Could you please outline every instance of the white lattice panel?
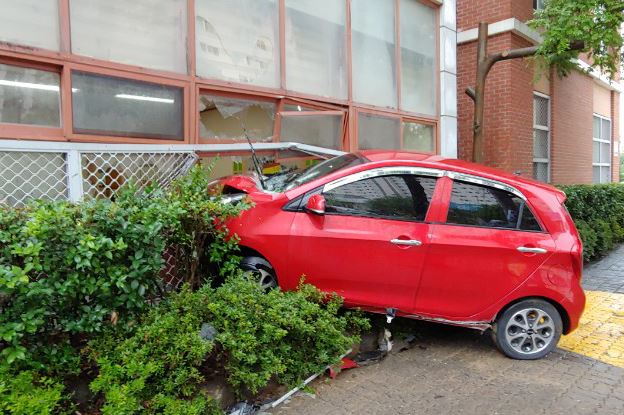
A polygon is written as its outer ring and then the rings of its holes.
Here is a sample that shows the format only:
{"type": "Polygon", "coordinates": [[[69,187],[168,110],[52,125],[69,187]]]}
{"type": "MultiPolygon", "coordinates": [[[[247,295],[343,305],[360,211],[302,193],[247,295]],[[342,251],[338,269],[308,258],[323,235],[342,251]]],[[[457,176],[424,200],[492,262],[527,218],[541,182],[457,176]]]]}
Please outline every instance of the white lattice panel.
{"type": "Polygon", "coordinates": [[[192,152],[158,153],[141,152],[101,152],[97,153],[82,153],[81,157],[83,184],[83,189],[85,196],[96,198],[111,198],[119,188],[128,183],[133,183],[141,190],[150,184],[157,183],[162,186],[166,186],[174,179],[188,172],[197,159],[196,153],[192,152]]]}
{"type": "Polygon", "coordinates": [[[39,199],[58,200],[67,198],[67,174],[65,153],[41,152],[0,152],[0,202],[13,206],[21,206],[29,200],[39,199]]]}

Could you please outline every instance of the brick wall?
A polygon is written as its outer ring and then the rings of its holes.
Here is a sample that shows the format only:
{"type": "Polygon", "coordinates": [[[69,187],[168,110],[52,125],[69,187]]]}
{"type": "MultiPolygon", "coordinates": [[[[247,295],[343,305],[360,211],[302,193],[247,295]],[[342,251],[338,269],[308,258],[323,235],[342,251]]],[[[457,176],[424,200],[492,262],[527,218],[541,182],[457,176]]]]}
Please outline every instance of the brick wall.
{"type": "Polygon", "coordinates": [[[560,78],[556,75],[552,77],[551,86],[552,125],[551,130],[551,160],[552,182],[558,184],[592,183],[592,146],[593,124],[593,79],[576,71],[572,71],[568,77],[560,78]]]}
{"type": "MultiPolygon", "coordinates": [[[[533,69],[528,60],[511,60],[497,63],[490,72],[486,83],[484,129],[484,160],[485,164],[512,172],[521,171],[525,176],[532,177],[532,116],[532,93],[533,69]]],[[[472,126],[474,110],[474,103],[464,92],[467,86],[474,86],[476,66],[476,41],[458,47],[458,98],[459,111],[458,126],[458,152],[461,159],[470,160],[472,155],[472,126]]],[[[506,49],[530,46],[525,40],[510,33],[505,33],[489,38],[489,53],[506,49]]]]}
{"type": "Polygon", "coordinates": [[[526,21],[532,18],[533,15],[532,0],[457,0],[457,23],[458,31],[464,30],[476,27],[480,21],[484,21],[492,23],[514,17],[522,21],[526,21]]]}
{"type": "Polygon", "coordinates": [[[612,132],[613,145],[617,151],[618,155],[612,155],[612,180],[616,182],[620,182],[620,158],[619,153],[620,127],[620,94],[616,92],[612,91],[611,94],[611,116],[613,129],[612,132]]]}

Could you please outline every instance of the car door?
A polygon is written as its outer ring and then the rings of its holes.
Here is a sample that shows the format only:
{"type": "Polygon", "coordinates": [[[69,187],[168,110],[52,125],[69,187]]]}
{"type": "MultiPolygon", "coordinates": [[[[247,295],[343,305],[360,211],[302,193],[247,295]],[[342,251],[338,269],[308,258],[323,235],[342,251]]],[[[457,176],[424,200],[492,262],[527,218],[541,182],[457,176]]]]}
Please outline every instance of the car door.
{"type": "Polygon", "coordinates": [[[382,168],[355,174],[324,186],[322,193],[326,202],[326,212],[323,216],[301,211],[294,219],[291,235],[290,255],[292,262],[291,270],[305,275],[306,280],[325,292],[334,292],[345,298],[345,303],[372,309],[394,308],[407,312],[413,308],[415,295],[428,244],[429,226],[425,221],[439,172],[429,171],[424,174],[414,174],[412,169],[382,168]]]}
{"type": "Polygon", "coordinates": [[[416,301],[417,314],[454,319],[466,319],[486,309],[511,292],[523,282],[554,252],[555,246],[553,239],[540,225],[529,205],[520,192],[501,183],[487,181],[468,175],[461,180],[454,180],[449,196],[448,211],[445,221],[432,225],[429,251],[416,301]]]}

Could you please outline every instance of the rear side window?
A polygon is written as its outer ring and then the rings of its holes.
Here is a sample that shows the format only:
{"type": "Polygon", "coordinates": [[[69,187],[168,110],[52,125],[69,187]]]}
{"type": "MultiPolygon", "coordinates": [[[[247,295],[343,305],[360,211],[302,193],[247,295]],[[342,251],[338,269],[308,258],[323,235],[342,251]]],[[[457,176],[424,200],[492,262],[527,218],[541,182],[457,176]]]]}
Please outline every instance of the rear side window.
{"type": "Polygon", "coordinates": [[[499,189],[491,187],[455,181],[453,187],[447,219],[447,223],[452,224],[497,228],[514,229],[530,231],[542,231],[541,227],[525,201],[512,193],[499,189]]]}
{"type": "Polygon", "coordinates": [[[436,178],[424,177],[412,175],[390,175],[365,179],[338,187],[323,194],[326,200],[326,212],[345,215],[373,217],[401,220],[418,221],[424,221],[427,213],[436,182],[436,178]]]}

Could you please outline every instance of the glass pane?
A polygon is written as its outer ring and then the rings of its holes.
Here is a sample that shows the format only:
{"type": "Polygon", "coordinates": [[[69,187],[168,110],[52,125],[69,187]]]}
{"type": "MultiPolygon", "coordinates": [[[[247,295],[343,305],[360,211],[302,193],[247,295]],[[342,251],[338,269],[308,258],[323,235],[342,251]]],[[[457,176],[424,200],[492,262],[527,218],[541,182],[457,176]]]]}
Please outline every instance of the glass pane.
{"type": "Polygon", "coordinates": [[[514,195],[505,191],[493,188],[454,181],[453,185],[451,201],[449,208],[447,222],[450,223],[485,227],[504,228],[516,228],[521,204],[521,200],[514,195]]]}
{"type": "Polygon", "coordinates": [[[600,176],[601,183],[609,183],[611,182],[610,171],[610,167],[600,167],[600,176]]]}
{"type": "Polygon", "coordinates": [[[326,212],[339,214],[386,218],[391,219],[424,221],[435,187],[436,179],[420,177],[411,175],[392,175],[361,180],[334,189],[323,194],[326,200],[326,212]]]}
{"type": "Polygon", "coordinates": [[[602,119],[601,122],[601,135],[600,137],[602,140],[611,141],[611,122],[608,120],[602,119]]]}
{"type": "Polygon", "coordinates": [[[203,77],[268,87],[279,87],[280,81],[279,64],[280,60],[278,2],[274,0],[196,0],[196,48],[197,74],[203,77]]]}
{"type": "Polygon", "coordinates": [[[395,19],[394,0],[353,0],[351,5],[352,21],[353,92],[355,101],[386,107],[396,108],[397,102],[395,48],[395,19]]]}
{"type": "Polygon", "coordinates": [[[423,4],[416,0],[401,0],[400,8],[401,42],[401,90],[402,108],[409,111],[432,115],[436,114],[436,50],[437,46],[436,33],[436,10],[423,4]]]}
{"type": "Polygon", "coordinates": [[[8,65],[0,64],[0,122],[55,127],[60,127],[60,75],[57,73],[8,65]]]}
{"type": "Polygon", "coordinates": [[[74,132],[81,133],[177,139],[183,139],[183,92],[181,88],[78,72],[73,72],[72,77],[72,92],[74,132]]]}
{"type": "Polygon", "coordinates": [[[60,40],[58,0],[0,0],[0,41],[58,51],[60,48],[60,40]]]}
{"type": "Polygon", "coordinates": [[[346,10],[346,2],[333,0],[286,0],[286,85],[289,90],[342,99],[347,99],[346,43],[345,32],[346,10]]]}
{"type": "Polygon", "coordinates": [[[252,141],[272,141],[276,106],[274,102],[252,100],[215,96],[201,95],[199,104],[200,124],[200,138],[223,139],[246,142],[244,129],[252,141]]]}
{"type": "Polygon", "coordinates": [[[70,3],[71,26],[71,44],[73,53],[133,65],[182,73],[187,73],[186,43],[187,33],[187,0],[135,0],[131,1],[121,0],[81,0],[70,3]]]}
{"type": "Polygon", "coordinates": [[[549,108],[548,110],[549,104],[549,100],[545,98],[538,96],[534,96],[534,121],[535,125],[546,127],[550,126],[549,125],[549,108]]]}
{"type": "Polygon", "coordinates": [[[523,205],[522,218],[520,226],[520,230],[538,231],[542,231],[541,227],[536,219],[534,215],[529,208],[525,202],[523,205]]]}
{"type": "Polygon", "coordinates": [[[608,143],[600,143],[600,149],[601,147],[600,156],[600,163],[610,163],[611,158],[610,153],[610,144],[608,143]]]}
{"type": "Polygon", "coordinates": [[[419,151],[431,153],[435,152],[435,144],[433,130],[433,126],[410,122],[403,122],[403,148],[407,150],[419,151]]]}
{"type": "Polygon", "coordinates": [[[536,180],[546,183],[548,182],[548,175],[549,163],[545,163],[535,162],[533,164],[533,178],[536,180]]]}
{"type": "Polygon", "coordinates": [[[593,118],[593,137],[595,138],[599,138],[601,137],[600,133],[601,119],[595,116],[593,118]]]}
{"type": "Polygon", "coordinates": [[[600,183],[600,167],[598,166],[594,166],[592,170],[593,174],[593,183],[600,183]]]}
{"type": "Polygon", "coordinates": [[[283,116],[282,119],[280,140],[284,142],[295,142],[323,147],[338,149],[342,149],[342,121],[343,117],[339,115],[306,115],[302,116],[283,116]]]}
{"type": "Polygon", "coordinates": [[[593,157],[592,158],[593,163],[599,163],[600,161],[600,143],[596,141],[593,141],[592,146],[592,153],[593,157]]]}
{"type": "Polygon", "coordinates": [[[547,159],[549,158],[549,154],[548,131],[539,130],[535,129],[534,132],[534,141],[533,152],[534,158],[547,159]]]}
{"type": "Polygon", "coordinates": [[[360,150],[371,149],[400,149],[400,122],[398,118],[393,118],[377,116],[364,113],[358,114],[358,146],[360,150]]]}

